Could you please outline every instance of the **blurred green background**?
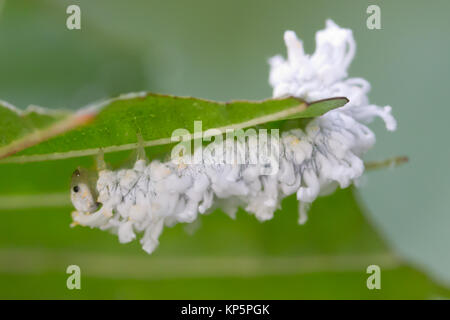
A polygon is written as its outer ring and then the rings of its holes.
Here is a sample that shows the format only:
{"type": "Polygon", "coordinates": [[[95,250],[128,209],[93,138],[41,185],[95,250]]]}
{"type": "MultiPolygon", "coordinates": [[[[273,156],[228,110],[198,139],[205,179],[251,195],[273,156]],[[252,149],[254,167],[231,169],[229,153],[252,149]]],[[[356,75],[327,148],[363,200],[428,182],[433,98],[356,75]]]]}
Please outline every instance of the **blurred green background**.
{"type": "MultiPolygon", "coordinates": [[[[450,159],[446,130],[450,109],[444,104],[450,77],[450,44],[448,40],[450,3],[446,1],[376,1],[381,9],[382,30],[368,30],[366,9],[373,1],[236,1],[150,1],[0,0],[0,98],[22,108],[32,104],[53,108],[78,108],[97,100],[126,92],[141,90],[222,100],[239,99],[261,99],[271,96],[267,59],[277,53],[286,54],[282,36],[285,29],[295,30],[309,53],[314,51],[314,32],[323,28],[326,18],[332,18],[338,25],[353,29],[358,49],[349,74],[367,79],[372,83],[371,101],[379,105],[391,105],[399,124],[397,133],[386,133],[380,121],[372,125],[379,142],[366,158],[378,160],[397,155],[409,155],[410,163],[394,171],[387,170],[369,173],[359,191],[368,218],[396,252],[431,275],[440,284],[450,284],[450,217],[448,213],[450,182],[447,166],[450,159]],[[69,4],[79,4],[82,12],[82,30],[69,32],[66,27],[66,9],[69,4]]],[[[373,298],[378,297],[365,288],[365,273],[357,273],[362,283],[350,285],[351,272],[344,272],[337,279],[329,269],[319,277],[288,273],[265,272],[251,277],[244,270],[257,270],[265,261],[243,261],[242,272],[211,274],[202,280],[176,275],[184,272],[147,279],[148,273],[133,277],[132,263],[116,264],[117,260],[138,259],[135,265],[143,269],[162,262],[159,270],[179,265],[174,257],[186,255],[246,257],[257,254],[264,256],[291,256],[304,251],[304,243],[321,240],[305,237],[314,233],[314,226],[298,227],[295,223],[295,207],[289,204],[285,215],[262,225],[244,214],[235,222],[220,214],[206,217],[202,227],[188,241],[182,226],[165,231],[155,258],[146,256],[137,244],[119,245],[115,237],[96,230],[68,229],[70,208],[34,208],[14,210],[22,191],[37,187],[26,179],[26,171],[34,168],[28,165],[19,181],[0,178],[0,267],[0,298],[68,298],[72,297],[123,298],[183,298],[196,297],[275,298],[328,297],[324,291],[335,285],[336,298],[356,297],[373,298]],[[76,255],[94,270],[83,290],[74,293],[65,289],[65,267],[76,255]],[[168,260],[153,260],[166,255],[168,260]],[[102,269],[108,276],[101,277],[102,269]]],[[[422,288],[421,281],[409,280],[408,275],[417,271],[398,269],[386,274],[401,287],[412,281],[422,288]]],[[[48,176],[67,184],[69,176],[59,176],[56,162],[45,166],[48,176]]],[[[191,264],[206,272],[221,264],[219,260],[191,264]]],[[[46,178],[42,177],[42,193],[53,190],[46,178]]],[[[318,245],[312,251],[326,254],[334,250],[318,245]]],[[[390,297],[405,297],[392,286],[390,297]]],[[[424,297],[411,291],[409,297],[424,297]]],[[[360,252],[368,249],[361,245],[360,252]]]]}

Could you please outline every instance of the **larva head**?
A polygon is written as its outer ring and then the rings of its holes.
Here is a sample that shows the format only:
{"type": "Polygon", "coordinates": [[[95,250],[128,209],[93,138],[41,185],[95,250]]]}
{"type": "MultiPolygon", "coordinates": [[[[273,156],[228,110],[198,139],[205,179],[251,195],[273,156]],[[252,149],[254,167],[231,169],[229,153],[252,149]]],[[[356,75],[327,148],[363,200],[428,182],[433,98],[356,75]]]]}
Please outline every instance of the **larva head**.
{"type": "Polygon", "coordinates": [[[82,213],[91,213],[95,211],[99,208],[99,204],[96,200],[98,196],[95,183],[96,183],[96,174],[92,171],[82,168],[78,168],[72,173],[71,186],[71,200],[76,210],[82,213]]]}

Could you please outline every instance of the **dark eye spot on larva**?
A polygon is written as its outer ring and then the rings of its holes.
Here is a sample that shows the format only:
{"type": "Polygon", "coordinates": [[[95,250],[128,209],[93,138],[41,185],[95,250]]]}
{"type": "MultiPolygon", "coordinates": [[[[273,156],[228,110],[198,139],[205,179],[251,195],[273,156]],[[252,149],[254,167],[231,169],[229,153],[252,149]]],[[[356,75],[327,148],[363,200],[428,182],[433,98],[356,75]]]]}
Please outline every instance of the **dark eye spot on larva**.
{"type": "Polygon", "coordinates": [[[74,186],[73,189],[73,190],[75,193],[79,192],[79,187],[78,186],[74,186]]]}
{"type": "Polygon", "coordinates": [[[80,171],[77,169],[76,169],[73,174],[75,176],[79,177],[80,175],[80,171]]]}

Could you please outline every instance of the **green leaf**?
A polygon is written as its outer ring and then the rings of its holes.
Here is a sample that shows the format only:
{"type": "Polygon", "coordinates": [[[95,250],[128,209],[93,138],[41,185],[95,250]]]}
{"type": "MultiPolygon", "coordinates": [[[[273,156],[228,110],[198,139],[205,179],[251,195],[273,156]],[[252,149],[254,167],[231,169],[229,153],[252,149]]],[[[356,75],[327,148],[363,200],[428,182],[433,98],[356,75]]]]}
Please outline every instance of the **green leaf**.
{"type": "Polygon", "coordinates": [[[80,157],[102,148],[115,152],[108,155],[107,162],[118,163],[128,156],[128,149],[135,146],[138,132],[150,147],[150,158],[158,152],[158,145],[164,146],[174,129],[185,128],[193,132],[193,121],[203,120],[203,131],[212,128],[245,128],[249,126],[279,127],[284,124],[295,125],[346,103],[344,99],[325,100],[307,105],[293,98],[256,102],[242,101],[220,103],[196,99],[147,94],[143,96],[125,96],[79,113],[55,116],[45,113],[23,114],[11,108],[0,108],[4,140],[0,150],[32,141],[37,143],[4,160],[11,163],[0,163],[0,213],[3,222],[0,226],[0,298],[159,298],[290,299],[299,298],[358,299],[427,298],[450,297],[448,290],[438,285],[425,274],[394,254],[367,220],[357,200],[353,189],[339,190],[333,195],[320,198],[313,204],[307,223],[303,226],[297,225],[297,201],[294,196],[286,199],[272,221],[261,223],[241,209],[235,221],[219,211],[203,216],[194,224],[179,224],[164,231],[157,251],[149,257],[136,241],[126,245],[120,244],[115,236],[102,231],[79,227],[69,229],[71,210],[68,188],[71,171],[78,165],[91,166],[93,157],[80,157]],[[64,285],[67,276],[66,267],[71,264],[80,265],[83,276],[82,291],[68,291],[64,285]],[[381,290],[369,290],[366,285],[368,266],[373,264],[381,267],[381,290]],[[40,158],[41,160],[63,158],[58,161],[29,162],[40,158]]]}
{"type": "Polygon", "coordinates": [[[23,112],[10,105],[5,102],[0,101],[0,158],[9,156],[17,152],[46,140],[52,137],[72,129],[85,123],[91,120],[91,116],[85,113],[73,115],[69,111],[60,110],[49,110],[39,107],[31,106],[23,112]]]}
{"type": "MultiPolygon", "coordinates": [[[[194,121],[202,120],[202,131],[215,128],[223,132],[227,129],[240,129],[288,119],[301,119],[317,117],[332,109],[343,106],[348,100],[344,98],[337,98],[318,101],[309,104],[296,98],[272,99],[261,101],[236,101],[224,103],[185,97],[178,97],[145,93],[125,95],[86,109],[50,126],[27,135],[11,135],[15,137],[21,137],[19,143],[8,138],[9,144],[0,145],[0,158],[25,148],[12,157],[2,160],[2,162],[24,162],[71,158],[98,154],[100,147],[105,153],[116,151],[135,149],[137,145],[137,134],[141,135],[146,147],[170,144],[173,131],[182,128],[194,133],[194,121]],[[89,124],[82,126],[85,122],[94,118],[89,124]],[[41,139],[36,139],[36,132],[41,139]]],[[[4,126],[6,132],[10,126],[17,131],[23,126],[12,121],[9,125],[4,126]]]]}
{"type": "Polygon", "coordinates": [[[180,224],[164,230],[158,250],[150,256],[143,252],[138,243],[119,244],[116,237],[103,231],[80,227],[70,229],[69,207],[0,210],[4,223],[0,224],[0,298],[58,298],[209,299],[413,299],[448,297],[449,291],[437,285],[427,276],[392,253],[365,217],[355,197],[355,191],[349,188],[319,199],[312,206],[307,223],[300,227],[297,223],[296,198],[291,196],[283,202],[283,210],[275,213],[275,219],[262,223],[241,210],[234,221],[220,211],[202,217],[196,231],[192,232],[193,225],[180,224]],[[78,264],[82,271],[82,290],[67,290],[65,286],[66,269],[69,264],[78,264]],[[365,272],[369,265],[378,265],[381,269],[381,290],[369,290],[365,284],[369,275],[365,272]]]}
{"type": "Polygon", "coordinates": [[[57,121],[61,120],[68,115],[68,112],[54,112],[36,107],[30,107],[25,111],[23,112],[5,102],[0,101],[0,148],[6,146],[16,140],[41,129],[48,127],[57,121]]]}

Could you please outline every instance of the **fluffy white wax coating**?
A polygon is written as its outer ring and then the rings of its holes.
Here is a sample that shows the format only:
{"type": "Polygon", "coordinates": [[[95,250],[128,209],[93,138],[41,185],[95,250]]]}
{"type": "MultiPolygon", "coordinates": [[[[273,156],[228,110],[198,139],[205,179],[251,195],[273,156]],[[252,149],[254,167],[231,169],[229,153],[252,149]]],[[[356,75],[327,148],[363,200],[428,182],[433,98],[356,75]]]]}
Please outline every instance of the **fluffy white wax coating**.
{"type": "MultiPolygon", "coordinates": [[[[271,219],[284,197],[295,193],[299,202],[299,223],[306,223],[308,206],[319,196],[331,193],[339,186],[343,188],[347,187],[362,175],[365,169],[361,156],[375,144],[375,134],[365,125],[377,117],[383,118],[388,130],[395,130],[396,122],[390,113],[390,106],[380,107],[369,104],[368,95],[370,84],[362,78],[347,78],[347,70],[355,54],[356,47],[351,30],[341,28],[328,19],[325,29],[316,33],[316,51],[311,56],[304,53],[302,43],[293,31],[287,31],[284,37],[288,53],[287,60],[279,55],[269,60],[271,68],[269,81],[273,88],[273,97],[292,95],[310,101],[341,96],[346,96],[350,100],[345,106],[331,111],[309,122],[305,129],[295,129],[283,133],[278,143],[271,146],[279,152],[279,158],[270,156],[270,167],[279,169],[273,174],[265,174],[266,164],[220,164],[219,154],[212,155],[211,150],[223,150],[220,143],[214,142],[202,150],[204,163],[182,165],[170,161],[165,163],[155,160],[148,164],[142,160],[137,161],[134,168],[115,171],[104,170],[99,173],[96,189],[101,207],[97,212],[84,212],[85,204],[74,203],[78,211],[73,214],[74,221],[83,225],[110,230],[118,234],[120,242],[125,243],[136,239],[136,233],[144,233],[140,240],[144,250],[151,254],[158,245],[158,239],[165,225],[193,222],[200,215],[219,207],[233,217],[239,206],[262,221],[271,219]]],[[[238,141],[238,157],[242,157],[246,147],[238,141]]]]}

